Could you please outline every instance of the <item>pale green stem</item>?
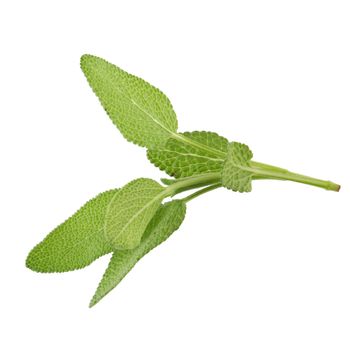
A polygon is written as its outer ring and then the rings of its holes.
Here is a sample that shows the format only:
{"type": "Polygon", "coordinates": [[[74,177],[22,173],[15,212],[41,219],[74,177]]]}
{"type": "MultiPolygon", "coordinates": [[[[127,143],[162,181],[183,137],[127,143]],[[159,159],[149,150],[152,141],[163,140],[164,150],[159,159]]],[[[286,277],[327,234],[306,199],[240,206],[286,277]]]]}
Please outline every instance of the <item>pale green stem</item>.
{"type": "Polygon", "coordinates": [[[288,180],[318,187],[333,191],[339,191],[341,186],[337,184],[330,181],[315,178],[291,172],[285,169],[277,167],[271,166],[267,164],[251,161],[250,163],[252,167],[246,170],[252,171],[254,175],[257,179],[261,179],[268,178],[266,179],[288,180]]]}
{"type": "Polygon", "coordinates": [[[182,199],[185,203],[186,203],[195,198],[203,194],[216,189],[222,186],[222,184],[221,183],[217,183],[203,188],[182,199]]]}
{"type": "Polygon", "coordinates": [[[175,195],[184,191],[220,182],[221,180],[221,173],[206,173],[208,174],[203,174],[180,179],[168,186],[165,192],[166,197],[175,195]]]}
{"type": "MultiPolygon", "coordinates": [[[[292,181],[306,184],[322,188],[333,191],[340,191],[340,185],[332,182],[306,176],[300,174],[294,173],[282,168],[258,162],[252,161],[250,163],[251,167],[244,169],[253,173],[253,179],[267,179],[288,180],[292,181]]],[[[172,135],[177,139],[190,145],[194,146],[207,152],[219,158],[224,160],[226,156],[226,153],[220,150],[215,149],[211,147],[200,143],[183,135],[179,134],[172,135]]]]}

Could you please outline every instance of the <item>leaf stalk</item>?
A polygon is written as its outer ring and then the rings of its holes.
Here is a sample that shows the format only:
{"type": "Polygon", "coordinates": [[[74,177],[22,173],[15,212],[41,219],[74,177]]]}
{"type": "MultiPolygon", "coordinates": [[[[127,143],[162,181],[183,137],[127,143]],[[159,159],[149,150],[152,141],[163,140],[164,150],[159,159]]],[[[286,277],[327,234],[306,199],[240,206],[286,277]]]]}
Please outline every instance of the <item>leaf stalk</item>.
{"type": "Polygon", "coordinates": [[[305,184],[325,189],[327,190],[339,192],[341,186],[333,182],[327,180],[323,180],[288,171],[288,170],[281,168],[258,162],[251,161],[251,169],[256,179],[266,179],[287,180],[291,181],[305,184]]]}

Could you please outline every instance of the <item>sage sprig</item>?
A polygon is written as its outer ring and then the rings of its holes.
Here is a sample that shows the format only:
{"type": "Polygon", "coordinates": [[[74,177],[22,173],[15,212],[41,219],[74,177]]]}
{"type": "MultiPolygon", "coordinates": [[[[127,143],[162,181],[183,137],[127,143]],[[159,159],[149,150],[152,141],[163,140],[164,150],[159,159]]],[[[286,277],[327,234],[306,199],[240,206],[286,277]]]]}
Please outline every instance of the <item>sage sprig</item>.
{"type": "Polygon", "coordinates": [[[251,192],[253,180],[267,179],[276,180],[288,180],[318,187],[333,191],[339,191],[340,186],[332,182],[301,175],[278,167],[254,161],[252,152],[247,145],[236,142],[230,142],[224,137],[212,132],[200,131],[179,133],[176,115],[168,98],[159,90],[143,80],[128,73],[100,58],[90,55],[83,55],[81,59],[81,68],[93,90],[111,119],[126,139],[147,149],[147,156],[151,163],[165,171],[171,178],[161,179],[162,184],[150,179],[142,178],[134,180],[122,187],[102,193],[87,203],[71,217],[55,229],[29,253],[26,262],[26,267],[39,272],[64,272],[84,268],[102,255],[112,253],[111,260],[89,305],[94,305],[113,289],[145,254],[166,240],[172,233],[178,229],[185,217],[186,206],[189,201],[219,187],[224,187],[236,192],[251,192]],[[194,189],[198,189],[185,197],[173,199],[164,203],[166,199],[194,189]]]}

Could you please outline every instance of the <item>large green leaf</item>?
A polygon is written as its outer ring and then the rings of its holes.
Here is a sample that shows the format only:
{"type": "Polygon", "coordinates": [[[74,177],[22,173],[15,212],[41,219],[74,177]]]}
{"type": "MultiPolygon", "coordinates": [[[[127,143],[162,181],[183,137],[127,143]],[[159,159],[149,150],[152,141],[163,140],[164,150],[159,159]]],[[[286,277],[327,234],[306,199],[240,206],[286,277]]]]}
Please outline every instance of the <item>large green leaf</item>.
{"type": "Polygon", "coordinates": [[[228,152],[227,157],[224,164],[222,174],[222,182],[223,186],[234,191],[243,192],[250,192],[252,188],[251,185],[253,174],[250,164],[250,160],[252,159],[253,155],[248,146],[237,142],[231,142],[228,147],[228,152]]]}
{"type": "Polygon", "coordinates": [[[156,213],[149,224],[142,238],[140,245],[131,250],[115,251],[99,285],[90,303],[90,308],[98,302],[108,293],[119,284],[119,283],[125,276],[144,255],[167,239],[173,232],[179,228],[185,216],[186,208],[185,204],[179,200],[174,200],[161,206],[156,213]]]}
{"type": "Polygon", "coordinates": [[[109,203],[118,190],[112,190],[100,194],[96,197],[88,202],[82,207],[72,216],[50,233],[42,242],[35,246],[28,256],[26,262],[26,266],[34,271],[43,272],[61,272],[73,270],[85,267],[99,257],[112,251],[112,247],[106,240],[103,232],[106,210],[109,203]]]}
{"type": "Polygon", "coordinates": [[[213,132],[196,131],[194,132],[187,132],[180,134],[181,138],[170,138],[164,148],[148,150],[147,154],[148,158],[151,162],[169,175],[178,178],[190,176],[197,174],[211,172],[221,172],[227,149],[228,142],[227,139],[213,132]]]}
{"type": "Polygon", "coordinates": [[[149,148],[154,148],[165,144],[166,140],[177,131],[177,119],[169,99],[159,90],[143,80],[126,72],[101,58],[90,55],[83,55],[81,58],[81,67],[91,87],[99,99],[102,105],[115,125],[117,126],[126,139],[139,145],[149,148]]]}
{"type": "Polygon", "coordinates": [[[141,178],[130,182],[118,191],[112,199],[107,209],[105,225],[105,235],[108,242],[110,242],[114,249],[131,249],[136,247],[140,242],[142,236],[149,222],[152,218],[164,198],[165,188],[155,181],[150,179],[141,178]]]}

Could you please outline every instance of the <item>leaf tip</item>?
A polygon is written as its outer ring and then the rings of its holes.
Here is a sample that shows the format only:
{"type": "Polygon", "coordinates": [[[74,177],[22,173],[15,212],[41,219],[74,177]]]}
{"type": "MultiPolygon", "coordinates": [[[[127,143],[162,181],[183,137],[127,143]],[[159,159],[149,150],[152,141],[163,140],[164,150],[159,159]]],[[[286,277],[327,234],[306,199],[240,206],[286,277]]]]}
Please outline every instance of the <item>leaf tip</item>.
{"type": "Polygon", "coordinates": [[[87,66],[87,65],[92,58],[93,58],[95,57],[89,54],[83,54],[80,58],[80,66],[83,72],[85,73],[87,66]]]}
{"type": "Polygon", "coordinates": [[[26,258],[25,263],[25,265],[26,267],[32,270],[31,265],[30,252],[26,258]]]}
{"type": "Polygon", "coordinates": [[[94,307],[97,303],[98,301],[95,300],[95,298],[92,298],[89,304],[89,308],[90,308],[94,307]]]}
{"type": "Polygon", "coordinates": [[[26,258],[25,262],[25,266],[29,269],[36,272],[41,272],[39,268],[38,269],[38,264],[36,263],[35,254],[35,246],[29,253],[26,258]]]}
{"type": "Polygon", "coordinates": [[[95,293],[91,299],[89,303],[89,307],[90,309],[92,308],[101,301],[108,292],[106,293],[99,293],[100,287],[100,283],[95,293]]]}

